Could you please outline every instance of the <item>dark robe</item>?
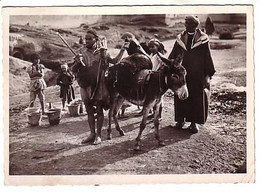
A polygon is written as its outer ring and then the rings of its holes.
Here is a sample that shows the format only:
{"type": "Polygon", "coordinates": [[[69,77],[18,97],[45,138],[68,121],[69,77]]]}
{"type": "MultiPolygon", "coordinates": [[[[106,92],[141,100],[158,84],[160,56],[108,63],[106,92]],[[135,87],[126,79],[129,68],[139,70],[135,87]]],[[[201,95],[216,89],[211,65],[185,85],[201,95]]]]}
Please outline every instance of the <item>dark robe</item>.
{"type": "Polygon", "coordinates": [[[72,85],[74,80],[74,76],[69,72],[65,72],[67,73],[62,73],[58,76],[57,81],[57,85],[61,86],[60,87],[60,98],[61,98],[69,103],[75,98],[74,90],[72,85]]]}
{"type": "Polygon", "coordinates": [[[205,124],[208,114],[208,110],[210,90],[210,85],[205,85],[205,79],[206,75],[213,76],[215,72],[215,70],[212,59],[209,46],[209,39],[207,35],[200,30],[198,28],[190,39],[186,31],[185,31],[178,35],[172,51],[169,56],[169,59],[175,59],[179,54],[184,53],[182,64],[185,68],[187,72],[186,78],[189,95],[187,99],[183,101],[179,100],[177,96],[174,97],[175,117],[175,121],[180,122],[184,121],[197,123],[201,124],[205,124]]]}
{"type": "Polygon", "coordinates": [[[128,54],[128,55],[132,55],[136,53],[147,55],[147,56],[151,54],[151,53],[147,45],[145,44],[147,43],[142,42],[144,43],[140,43],[140,45],[137,45],[134,41],[130,41],[129,47],[126,50],[128,54]]]}

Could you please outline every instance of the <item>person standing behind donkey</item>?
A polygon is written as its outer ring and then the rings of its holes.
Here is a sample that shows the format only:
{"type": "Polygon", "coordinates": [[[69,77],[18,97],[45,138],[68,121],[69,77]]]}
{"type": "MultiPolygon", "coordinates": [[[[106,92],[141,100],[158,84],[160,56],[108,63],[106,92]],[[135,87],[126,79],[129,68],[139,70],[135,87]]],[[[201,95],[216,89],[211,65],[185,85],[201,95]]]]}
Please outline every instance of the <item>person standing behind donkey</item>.
{"type": "Polygon", "coordinates": [[[147,50],[146,50],[142,47],[144,46],[145,48],[144,43],[142,46],[132,33],[128,32],[126,32],[120,37],[126,42],[124,43],[129,43],[126,45],[128,45],[126,49],[126,50],[128,54],[128,55],[132,55],[136,53],[143,54],[147,56],[150,56],[147,54],[151,54],[149,53],[149,49],[147,50]]]}
{"type": "MultiPolygon", "coordinates": [[[[151,53],[150,56],[150,58],[152,62],[153,68],[152,66],[152,71],[157,72],[161,70],[162,66],[166,65],[164,63],[158,55],[160,54],[161,57],[165,57],[164,55],[166,52],[165,48],[164,50],[164,45],[158,39],[154,38],[148,42],[148,47],[151,53]]],[[[159,116],[161,120],[162,107],[162,102],[160,106],[159,112],[159,116]]],[[[152,115],[148,116],[151,117],[151,116],[152,115]]],[[[162,98],[163,100],[163,97],[162,98]]]]}
{"type": "Polygon", "coordinates": [[[45,114],[45,98],[44,91],[46,88],[46,84],[43,78],[44,77],[44,73],[43,69],[45,68],[43,64],[40,64],[40,56],[37,54],[35,53],[31,55],[31,57],[32,65],[28,67],[26,71],[27,71],[31,80],[29,88],[30,92],[30,102],[29,106],[33,108],[34,104],[37,94],[40,102],[42,113],[43,114],[45,114]]]}
{"type": "Polygon", "coordinates": [[[148,47],[150,51],[151,52],[150,57],[151,60],[153,65],[152,70],[153,71],[159,71],[163,65],[165,65],[164,63],[158,55],[159,53],[161,57],[164,57],[164,55],[166,52],[165,48],[164,50],[164,45],[159,40],[155,38],[154,38],[152,39],[148,42],[148,47]]]}
{"type": "Polygon", "coordinates": [[[209,98],[210,88],[210,78],[214,75],[215,71],[210,51],[209,44],[209,37],[198,28],[199,21],[198,17],[190,15],[185,18],[185,28],[187,29],[177,36],[177,38],[173,48],[169,56],[169,59],[175,59],[178,55],[183,54],[183,59],[182,64],[185,68],[187,72],[186,78],[189,95],[187,99],[182,101],[177,98],[179,97],[174,97],[175,121],[178,121],[174,128],[182,129],[186,121],[191,123],[189,127],[188,126],[188,131],[192,133],[197,133],[199,130],[197,124],[204,124],[206,121],[208,113],[209,98]]]}
{"type": "Polygon", "coordinates": [[[60,87],[60,97],[62,100],[62,107],[64,111],[65,109],[65,102],[67,101],[68,105],[75,97],[74,90],[72,85],[74,80],[74,77],[70,71],[67,64],[63,64],[62,66],[61,64],[61,72],[58,77],[57,80],[57,85],[61,86],[60,87]]]}

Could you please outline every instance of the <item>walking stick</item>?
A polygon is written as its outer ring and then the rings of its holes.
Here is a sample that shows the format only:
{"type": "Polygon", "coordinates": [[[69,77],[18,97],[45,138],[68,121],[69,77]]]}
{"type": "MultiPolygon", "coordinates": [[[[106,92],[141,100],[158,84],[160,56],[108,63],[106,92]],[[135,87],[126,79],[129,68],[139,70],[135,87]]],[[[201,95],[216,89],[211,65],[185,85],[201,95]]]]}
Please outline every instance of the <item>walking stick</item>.
{"type": "MultiPolygon", "coordinates": [[[[67,42],[60,34],[59,32],[56,32],[57,34],[65,44],[70,50],[74,55],[74,56],[78,56],[78,55],[71,47],[67,42]]],[[[86,66],[82,60],[80,60],[82,65],[85,66],[86,66]]]]}

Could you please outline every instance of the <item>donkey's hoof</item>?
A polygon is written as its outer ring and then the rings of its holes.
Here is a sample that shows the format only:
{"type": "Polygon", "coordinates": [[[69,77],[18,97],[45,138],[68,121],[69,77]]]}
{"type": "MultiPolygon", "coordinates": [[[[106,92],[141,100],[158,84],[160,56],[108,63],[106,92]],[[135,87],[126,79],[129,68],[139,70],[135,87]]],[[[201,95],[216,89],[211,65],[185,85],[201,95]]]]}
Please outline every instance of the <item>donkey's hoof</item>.
{"type": "Polygon", "coordinates": [[[125,132],[123,131],[119,131],[119,133],[121,136],[125,136],[125,132]]]}
{"type": "Polygon", "coordinates": [[[160,146],[166,146],[165,142],[163,141],[159,141],[158,144],[160,146]]]}
{"type": "Polygon", "coordinates": [[[112,139],[112,135],[110,133],[108,136],[107,134],[107,139],[110,140],[112,139]]]}
{"type": "Polygon", "coordinates": [[[101,138],[100,137],[96,137],[94,143],[93,141],[93,145],[96,145],[101,144],[101,138]]]}
{"type": "Polygon", "coordinates": [[[135,146],[134,151],[141,151],[141,147],[139,146],[137,147],[136,148],[135,146]]]}
{"type": "Polygon", "coordinates": [[[134,151],[141,151],[141,146],[140,145],[136,145],[134,149],[134,151]]]}

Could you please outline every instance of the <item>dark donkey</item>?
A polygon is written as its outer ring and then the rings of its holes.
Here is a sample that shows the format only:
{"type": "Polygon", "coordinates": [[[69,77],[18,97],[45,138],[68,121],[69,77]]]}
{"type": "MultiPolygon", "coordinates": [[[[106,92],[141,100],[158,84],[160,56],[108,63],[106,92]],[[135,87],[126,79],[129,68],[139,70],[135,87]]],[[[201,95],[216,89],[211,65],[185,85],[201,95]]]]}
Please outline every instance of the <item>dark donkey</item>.
{"type": "Polygon", "coordinates": [[[170,88],[182,101],[188,97],[188,92],[185,79],[186,71],[184,67],[180,65],[183,56],[179,56],[175,61],[166,59],[166,58],[160,56],[162,60],[166,65],[158,72],[152,72],[149,70],[141,70],[137,67],[148,68],[152,65],[151,61],[148,57],[141,54],[135,54],[126,58],[125,58],[118,64],[110,68],[107,78],[108,87],[110,92],[111,102],[109,113],[108,134],[108,139],[111,139],[111,121],[112,115],[114,120],[116,129],[122,131],[118,123],[117,116],[118,111],[125,99],[134,104],[143,106],[143,115],[138,135],[136,139],[136,150],[140,150],[141,144],[141,135],[146,126],[147,118],[149,112],[153,107],[154,113],[155,138],[157,139],[160,146],[165,145],[159,134],[159,109],[162,101],[161,99],[163,94],[170,88]],[[140,81],[140,72],[146,75],[145,81],[140,81]],[[139,70],[134,71],[133,66],[139,70]]]}

